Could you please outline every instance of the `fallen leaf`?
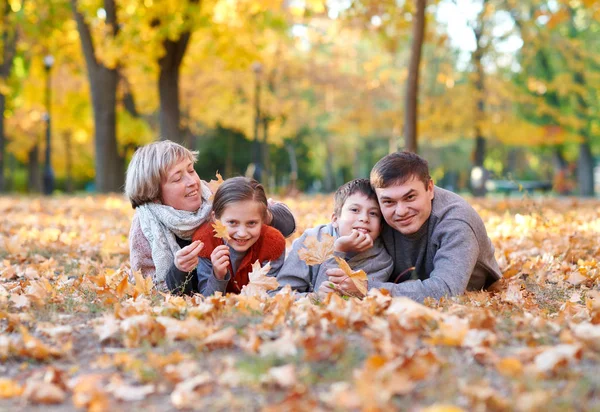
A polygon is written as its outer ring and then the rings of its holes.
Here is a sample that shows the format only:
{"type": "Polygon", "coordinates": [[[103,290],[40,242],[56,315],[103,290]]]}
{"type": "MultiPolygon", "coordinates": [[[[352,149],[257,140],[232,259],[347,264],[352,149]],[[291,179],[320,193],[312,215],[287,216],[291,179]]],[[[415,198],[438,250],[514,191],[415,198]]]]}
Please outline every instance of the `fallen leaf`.
{"type": "Polygon", "coordinates": [[[60,387],[54,384],[41,381],[27,381],[22,396],[30,402],[36,404],[59,404],[64,402],[67,395],[60,387]]]}
{"type": "Polygon", "coordinates": [[[254,296],[261,295],[267,292],[267,291],[276,289],[279,285],[275,276],[267,276],[267,275],[271,269],[270,262],[266,263],[262,268],[258,260],[252,264],[252,270],[249,274],[249,283],[242,288],[241,295],[248,296],[254,296]]]}
{"type": "Polygon", "coordinates": [[[203,398],[213,390],[213,381],[210,375],[207,372],[184,381],[177,384],[170,397],[172,404],[178,409],[199,409],[202,405],[203,398]]]}
{"type": "Polygon", "coordinates": [[[534,364],[538,371],[543,372],[554,372],[560,367],[568,365],[573,361],[580,358],[582,353],[580,345],[566,344],[561,344],[546,349],[534,358],[534,364]]]}
{"type": "Polygon", "coordinates": [[[18,382],[8,378],[0,378],[0,399],[3,399],[17,397],[21,395],[23,391],[23,388],[18,382]]]}

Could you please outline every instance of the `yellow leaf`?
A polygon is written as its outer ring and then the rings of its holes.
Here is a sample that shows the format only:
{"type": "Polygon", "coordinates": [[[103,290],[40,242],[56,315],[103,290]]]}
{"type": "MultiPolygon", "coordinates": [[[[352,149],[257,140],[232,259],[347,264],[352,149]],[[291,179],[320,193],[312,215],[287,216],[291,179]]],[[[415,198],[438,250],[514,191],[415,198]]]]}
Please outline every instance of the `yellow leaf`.
{"type": "Polygon", "coordinates": [[[335,239],[334,237],[324,233],[320,242],[315,236],[308,236],[303,243],[304,248],[300,249],[298,253],[299,258],[304,261],[310,266],[324,263],[333,256],[335,239]]]}
{"type": "Polygon", "coordinates": [[[263,267],[262,268],[258,259],[252,265],[252,270],[249,274],[249,283],[242,288],[241,295],[250,296],[262,295],[267,291],[276,289],[279,285],[279,284],[274,276],[266,276],[271,269],[270,262],[263,267]]]}
{"type": "Polygon", "coordinates": [[[19,383],[10,379],[6,378],[0,378],[0,399],[10,398],[20,396],[23,390],[19,383]]]}
{"type": "Polygon", "coordinates": [[[353,282],[359,291],[362,295],[366,295],[367,291],[367,274],[362,270],[357,271],[353,271],[345,260],[336,256],[334,258],[340,267],[344,272],[353,282]]]}
{"type": "Polygon", "coordinates": [[[207,185],[210,190],[212,194],[211,199],[213,198],[218,188],[224,181],[222,177],[218,171],[216,173],[217,180],[210,180],[207,184],[207,185]]]}
{"type": "Polygon", "coordinates": [[[219,220],[217,220],[212,224],[213,230],[214,228],[215,236],[216,238],[220,238],[226,241],[231,239],[228,233],[227,227],[219,220]]]}
{"type": "Polygon", "coordinates": [[[153,287],[153,282],[151,277],[146,278],[138,271],[134,271],[135,285],[135,290],[138,295],[150,295],[153,287]]]}

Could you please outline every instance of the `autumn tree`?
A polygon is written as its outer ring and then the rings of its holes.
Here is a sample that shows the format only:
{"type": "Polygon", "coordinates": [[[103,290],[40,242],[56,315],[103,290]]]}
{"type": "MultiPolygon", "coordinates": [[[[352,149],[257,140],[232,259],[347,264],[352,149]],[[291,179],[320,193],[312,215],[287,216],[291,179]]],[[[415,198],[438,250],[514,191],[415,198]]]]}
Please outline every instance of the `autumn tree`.
{"type": "Polygon", "coordinates": [[[6,84],[11,72],[16,49],[18,33],[16,24],[17,24],[15,13],[11,7],[9,1],[4,1],[0,3],[0,19],[1,43],[2,51],[0,65],[0,193],[5,191],[5,170],[6,148],[6,139],[4,113],[6,109],[7,89],[6,84]]]}
{"type": "Polygon", "coordinates": [[[102,61],[96,55],[98,46],[97,42],[110,42],[117,34],[119,29],[115,0],[103,0],[103,9],[97,10],[104,18],[95,19],[94,23],[97,31],[101,31],[105,37],[103,40],[92,38],[91,19],[83,14],[78,0],[71,0],[74,17],[77,24],[81,45],[85,58],[90,86],[94,116],[95,131],[94,144],[95,149],[96,189],[100,192],[115,192],[121,190],[124,180],[124,161],[119,153],[117,144],[116,113],[118,74],[117,68],[102,61]]]}

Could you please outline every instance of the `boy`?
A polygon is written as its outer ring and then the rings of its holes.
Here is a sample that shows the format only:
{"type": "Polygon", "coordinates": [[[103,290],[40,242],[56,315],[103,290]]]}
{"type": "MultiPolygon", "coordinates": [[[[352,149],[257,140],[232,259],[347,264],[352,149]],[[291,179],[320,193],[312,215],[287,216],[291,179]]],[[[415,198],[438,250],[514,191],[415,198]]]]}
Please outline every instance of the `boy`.
{"type": "Polygon", "coordinates": [[[292,249],[278,275],[277,280],[282,288],[289,284],[294,291],[305,293],[317,291],[324,293],[332,291],[325,272],[328,268],[337,267],[337,262],[332,258],[322,264],[310,266],[300,259],[298,253],[308,236],[316,236],[320,242],[324,233],[336,238],[334,245],[335,255],[344,258],[354,271],[363,269],[367,274],[369,281],[384,282],[388,281],[393,269],[393,261],[385,249],[379,237],[382,227],[382,218],[376,195],[372,188],[368,179],[355,179],[341,186],[334,195],[334,211],[331,219],[331,223],[306,230],[301,237],[294,241],[292,249]]]}

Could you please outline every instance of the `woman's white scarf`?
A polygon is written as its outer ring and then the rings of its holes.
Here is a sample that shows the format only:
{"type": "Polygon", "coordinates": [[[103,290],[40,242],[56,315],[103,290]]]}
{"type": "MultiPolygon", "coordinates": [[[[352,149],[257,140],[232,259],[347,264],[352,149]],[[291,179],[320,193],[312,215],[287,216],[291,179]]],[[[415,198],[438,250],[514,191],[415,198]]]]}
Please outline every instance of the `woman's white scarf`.
{"type": "Polygon", "coordinates": [[[187,240],[191,240],[193,234],[198,227],[208,220],[212,205],[209,200],[212,195],[211,191],[205,184],[201,182],[202,200],[202,206],[195,212],[185,211],[157,203],[147,203],[136,208],[142,231],[150,244],[152,253],[152,258],[156,271],[154,278],[155,285],[164,284],[168,272],[174,261],[175,253],[181,249],[176,240],[175,236],[187,240]]]}

